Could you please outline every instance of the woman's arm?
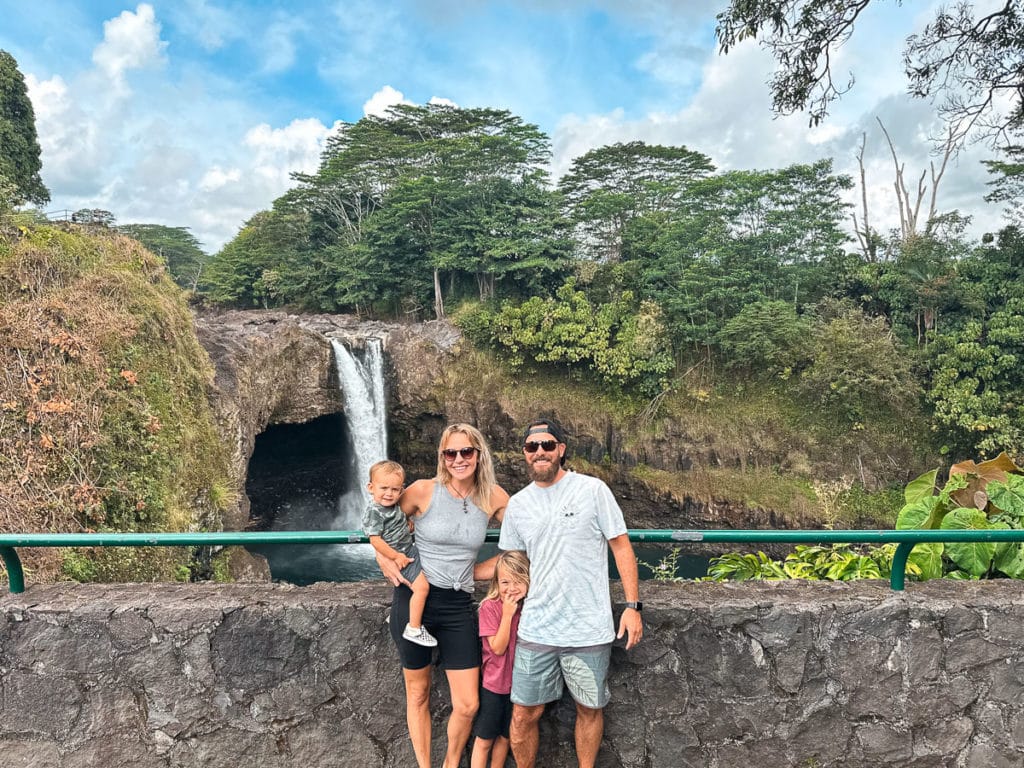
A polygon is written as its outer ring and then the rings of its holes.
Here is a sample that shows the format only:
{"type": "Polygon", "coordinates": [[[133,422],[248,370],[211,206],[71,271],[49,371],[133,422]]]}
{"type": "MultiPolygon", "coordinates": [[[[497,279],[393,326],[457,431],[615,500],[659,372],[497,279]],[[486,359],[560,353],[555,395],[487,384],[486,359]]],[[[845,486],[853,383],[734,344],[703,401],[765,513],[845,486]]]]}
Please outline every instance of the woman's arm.
{"type": "Polygon", "coordinates": [[[401,569],[395,561],[377,552],[376,555],[376,560],[380,569],[386,580],[396,587],[400,584],[404,584],[411,587],[410,583],[401,573],[401,569]]]}
{"type": "Polygon", "coordinates": [[[404,490],[398,502],[403,513],[409,518],[423,513],[429,505],[433,492],[434,481],[425,479],[416,481],[404,490]]]}

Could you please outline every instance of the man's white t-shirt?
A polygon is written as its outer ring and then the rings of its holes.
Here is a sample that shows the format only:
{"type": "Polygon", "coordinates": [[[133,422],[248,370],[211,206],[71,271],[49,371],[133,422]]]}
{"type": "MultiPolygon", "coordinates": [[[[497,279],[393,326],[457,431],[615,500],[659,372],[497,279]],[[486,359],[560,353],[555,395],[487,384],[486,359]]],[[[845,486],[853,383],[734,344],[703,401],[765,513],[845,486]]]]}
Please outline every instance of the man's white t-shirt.
{"type": "Polygon", "coordinates": [[[532,483],[511,497],[502,522],[499,544],[501,550],[525,550],[531,562],[531,582],[519,626],[519,638],[528,642],[559,647],[583,647],[611,643],[615,637],[608,580],[608,539],[627,533],[622,512],[608,486],[598,478],[569,471],[551,487],[542,488],[532,483]]]}

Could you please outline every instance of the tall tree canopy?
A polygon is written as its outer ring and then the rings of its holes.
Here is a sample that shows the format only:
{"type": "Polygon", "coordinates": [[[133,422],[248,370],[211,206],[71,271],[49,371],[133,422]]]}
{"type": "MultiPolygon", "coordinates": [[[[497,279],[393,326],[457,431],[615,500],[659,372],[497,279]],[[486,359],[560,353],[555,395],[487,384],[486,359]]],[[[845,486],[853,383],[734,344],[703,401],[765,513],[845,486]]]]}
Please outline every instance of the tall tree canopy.
{"type": "MultiPolygon", "coordinates": [[[[902,57],[911,94],[936,100],[955,138],[962,141],[973,132],[1005,147],[1024,135],[1024,3],[1020,0],[1006,0],[998,5],[958,2],[951,7],[939,6],[931,23],[907,39],[902,57]]],[[[808,109],[811,123],[816,125],[827,113],[830,103],[852,87],[855,78],[832,72],[834,52],[852,36],[857,19],[872,0],[731,0],[726,10],[718,15],[717,37],[724,53],[745,39],[758,37],[780,65],[770,80],[775,111],[786,114],[808,109]]]]}
{"type": "Polygon", "coordinates": [[[0,50],[0,179],[13,186],[13,204],[18,205],[28,202],[41,205],[49,201],[50,196],[40,177],[41,163],[41,152],[37,137],[34,112],[22,75],[13,56],[6,51],[0,50]]]}
{"type": "Polygon", "coordinates": [[[549,139],[538,128],[503,110],[401,105],[390,108],[384,116],[368,116],[353,124],[345,124],[330,138],[317,174],[295,176],[300,183],[292,202],[309,216],[312,248],[318,250],[310,263],[319,263],[321,276],[311,288],[328,289],[319,302],[322,307],[390,302],[418,306],[431,300],[437,317],[443,316],[445,295],[459,294],[470,285],[481,299],[493,296],[498,280],[511,289],[533,285],[564,262],[567,247],[558,232],[557,211],[544,168],[550,156],[549,139]]]}
{"type": "Polygon", "coordinates": [[[707,156],[683,147],[651,145],[635,141],[599,147],[575,159],[569,170],[559,181],[559,190],[563,197],[563,209],[567,219],[572,223],[583,256],[600,261],[613,261],[621,258],[627,227],[635,217],[676,210],[683,201],[687,185],[712,173],[715,168],[707,156]]]}

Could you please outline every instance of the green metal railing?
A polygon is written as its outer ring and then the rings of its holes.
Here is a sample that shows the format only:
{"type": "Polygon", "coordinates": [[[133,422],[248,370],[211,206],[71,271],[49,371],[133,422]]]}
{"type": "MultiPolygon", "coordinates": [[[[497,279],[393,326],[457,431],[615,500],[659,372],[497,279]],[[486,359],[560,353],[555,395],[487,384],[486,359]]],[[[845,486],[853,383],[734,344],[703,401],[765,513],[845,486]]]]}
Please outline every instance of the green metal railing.
{"type": "MultiPolygon", "coordinates": [[[[742,543],[749,544],[780,543],[789,544],[810,543],[825,544],[848,543],[882,544],[897,543],[890,576],[890,588],[899,591],[904,589],[907,558],[917,543],[1024,542],[1024,530],[649,530],[637,529],[628,531],[631,541],[684,545],[688,543],[742,543]]],[[[0,552],[8,573],[10,593],[22,593],[25,588],[24,573],[16,547],[202,546],[222,546],[368,543],[368,538],[360,531],[289,531],[283,532],[145,533],[39,534],[0,534],[0,552]]],[[[493,529],[487,532],[487,541],[497,542],[499,532],[493,529]]]]}

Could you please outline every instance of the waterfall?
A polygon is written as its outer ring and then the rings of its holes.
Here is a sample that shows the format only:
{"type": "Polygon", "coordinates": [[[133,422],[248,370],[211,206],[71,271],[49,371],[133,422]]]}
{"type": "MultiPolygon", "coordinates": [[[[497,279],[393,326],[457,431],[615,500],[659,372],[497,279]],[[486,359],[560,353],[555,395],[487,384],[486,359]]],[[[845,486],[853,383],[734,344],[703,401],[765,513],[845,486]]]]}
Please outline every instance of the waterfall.
{"type": "MultiPolygon", "coordinates": [[[[346,427],[338,438],[349,444],[336,445],[338,459],[331,464],[331,471],[346,476],[321,479],[313,475],[306,483],[331,488],[327,493],[304,492],[300,489],[275,511],[273,530],[333,530],[360,531],[362,513],[369,498],[366,488],[370,466],[387,456],[387,424],[383,369],[383,345],[380,339],[368,339],[363,350],[355,353],[338,340],[331,340],[340,387],[343,396],[346,427]],[[347,488],[340,497],[334,497],[337,488],[347,488]]],[[[381,578],[372,547],[368,544],[336,544],[332,545],[282,545],[268,547],[250,546],[251,550],[267,557],[273,578],[306,585],[318,581],[348,581],[381,578]]]]}
{"type": "Polygon", "coordinates": [[[387,458],[387,429],[383,369],[383,353],[381,339],[366,340],[364,359],[362,361],[338,339],[331,339],[340,386],[344,399],[344,409],[352,441],[352,473],[348,485],[350,490],[339,499],[335,528],[343,530],[359,529],[362,510],[369,497],[365,487],[368,481],[369,468],[376,462],[387,458]]]}

